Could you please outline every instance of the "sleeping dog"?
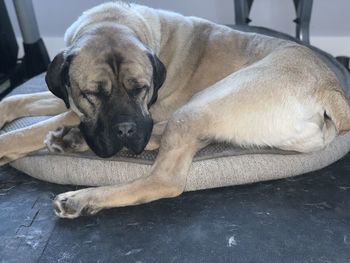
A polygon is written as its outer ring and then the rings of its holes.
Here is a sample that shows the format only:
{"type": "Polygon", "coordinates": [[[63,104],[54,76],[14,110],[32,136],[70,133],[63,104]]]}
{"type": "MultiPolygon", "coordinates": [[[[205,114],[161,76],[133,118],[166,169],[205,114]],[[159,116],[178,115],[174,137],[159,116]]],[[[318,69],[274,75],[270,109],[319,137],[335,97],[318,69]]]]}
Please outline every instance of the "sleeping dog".
{"type": "Polygon", "coordinates": [[[144,203],[163,198],[175,197],[183,192],[188,171],[195,153],[213,141],[224,141],[243,146],[273,147],[281,149],[302,152],[316,151],[324,148],[340,133],[350,130],[350,107],[343,90],[350,87],[348,73],[329,56],[316,49],[288,40],[282,35],[277,38],[250,32],[243,32],[202,19],[136,5],[131,5],[115,2],[100,5],[85,12],[66,32],[65,39],[67,48],[56,56],[50,65],[45,79],[51,92],[9,97],[0,103],[0,127],[5,123],[22,116],[53,115],[57,116],[26,129],[16,131],[0,136],[0,161],[5,163],[44,147],[43,139],[49,150],[62,152],[91,150],[100,157],[111,157],[124,147],[138,154],[145,149],[159,149],[159,153],[149,175],[124,185],[90,188],[59,194],[54,201],[54,210],[59,217],[74,218],[84,214],[94,214],[102,209],[144,203]]]}

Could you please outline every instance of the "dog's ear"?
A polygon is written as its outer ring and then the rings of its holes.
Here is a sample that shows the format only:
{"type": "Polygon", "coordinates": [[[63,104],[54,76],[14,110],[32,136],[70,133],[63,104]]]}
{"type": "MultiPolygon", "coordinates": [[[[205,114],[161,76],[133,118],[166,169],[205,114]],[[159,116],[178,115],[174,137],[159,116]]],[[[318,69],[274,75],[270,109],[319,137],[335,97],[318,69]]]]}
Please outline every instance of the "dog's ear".
{"type": "Polygon", "coordinates": [[[66,85],[69,85],[69,76],[68,76],[70,60],[65,57],[65,53],[62,52],[55,56],[55,57],[49,66],[46,75],[45,80],[49,90],[56,96],[63,100],[67,108],[71,107],[70,106],[66,85]]]}
{"type": "Polygon", "coordinates": [[[160,89],[164,82],[166,78],[166,69],[164,65],[157,56],[153,54],[149,54],[148,56],[149,56],[153,69],[153,84],[154,88],[152,97],[150,101],[149,106],[153,104],[157,99],[158,95],[158,90],[160,89]]]}

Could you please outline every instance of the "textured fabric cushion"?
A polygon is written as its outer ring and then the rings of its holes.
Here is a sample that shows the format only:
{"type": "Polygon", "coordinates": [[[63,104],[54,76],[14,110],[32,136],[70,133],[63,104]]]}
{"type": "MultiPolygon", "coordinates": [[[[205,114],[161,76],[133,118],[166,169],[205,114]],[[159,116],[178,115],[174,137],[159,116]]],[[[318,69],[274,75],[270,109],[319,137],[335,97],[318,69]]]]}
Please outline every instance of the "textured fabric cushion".
{"type": "MultiPolygon", "coordinates": [[[[350,133],[342,136],[338,136],[327,148],[321,151],[309,154],[303,154],[281,151],[274,149],[244,149],[225,144],[217,144],[211,145],[198,152],[189,173],[185,190],[194,190],[249,183],[282,178],[293,176],[320,169],[336,161],[345,155],[350,150],[350,133]]],[[[86,185],[97,186],[102,185],[121,184],[148,174],[150,167],[156,156],[157,151],[146,151],[137,156],[127,151],[122,151],[112,158],[102,159],[89,152],[82,154],[52,154],[43,150],[11,163],[12,166],[36,178],[47,181],[62,184],[86,185]]],[[[42,74],[14,90],[11,94],[31,93],[47,90],[42,74]]],[[[9,124],[1,130],[0,134],[5,132],[36,123],[49,117],[34,117],[22,118],[9,124]]]]}

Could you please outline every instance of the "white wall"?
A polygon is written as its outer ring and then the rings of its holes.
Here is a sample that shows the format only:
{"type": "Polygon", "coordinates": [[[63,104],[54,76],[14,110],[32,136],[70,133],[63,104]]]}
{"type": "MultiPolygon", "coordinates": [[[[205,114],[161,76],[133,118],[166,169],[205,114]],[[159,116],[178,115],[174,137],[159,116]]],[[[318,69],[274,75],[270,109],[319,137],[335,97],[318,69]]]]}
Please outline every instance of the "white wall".
{"type": "MultiPolygon", "coordinates": [[[[350,55],[350,25],[349,20],[350,0],[314,0],[314,5],[311,24],[311,43],[335,55],[350,55]]],[[[33,0],[35,10],[40,30],[51,57],[64,47],[63,42],[63,35],[66,28],[85,10],[89,8],[105,1],[101,0],[33,0]]],[[[219,23],[228,24],[234,24],[234,11],[233,0],[135,0],[134,2],[157,8],[161,8],[179,12],[186,15],[193,15],[203,17],[219,23]]],[[[269,27],[290,34],[294,34],[295,27],[292,21],[295,17],[295,13],[292,0],[255,0],[251,12],[252,24],[269,27]]],[[[5,0],[18,38],[20,39],[20,35],[11,0],[5,0]]]]}

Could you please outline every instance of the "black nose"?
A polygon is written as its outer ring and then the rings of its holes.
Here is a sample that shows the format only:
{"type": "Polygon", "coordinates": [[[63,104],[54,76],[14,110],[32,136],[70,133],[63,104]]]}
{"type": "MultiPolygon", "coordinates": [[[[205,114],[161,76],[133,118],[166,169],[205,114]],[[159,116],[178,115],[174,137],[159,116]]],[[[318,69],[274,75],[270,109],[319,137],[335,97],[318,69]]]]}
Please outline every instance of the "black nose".
{"type": "Polygon", "coordinates": [[[115,125],[115,126],[117,133],[118,137],[127,137],[125,138],[131,137],[135,134],[136,130],[136,123],[132,122],[123,122],[115,125]]]}

